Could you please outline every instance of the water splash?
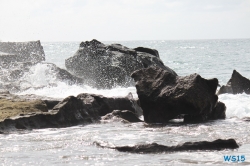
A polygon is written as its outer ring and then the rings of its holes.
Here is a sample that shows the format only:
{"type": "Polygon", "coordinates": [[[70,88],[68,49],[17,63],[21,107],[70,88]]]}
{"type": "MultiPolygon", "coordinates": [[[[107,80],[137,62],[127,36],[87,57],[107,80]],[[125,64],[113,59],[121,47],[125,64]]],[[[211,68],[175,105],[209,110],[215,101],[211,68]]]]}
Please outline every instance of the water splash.
{"type": "Polygon", "coordinates": [[[225,94],[219,95],[219,100],[226,104],[227,109],[226,112],[227,118],[234,117],[242,118],[245,117],[250,117],[250,96],[244,93],[242,94],[235,94],[237,95],[229,94],[225,94]]]}

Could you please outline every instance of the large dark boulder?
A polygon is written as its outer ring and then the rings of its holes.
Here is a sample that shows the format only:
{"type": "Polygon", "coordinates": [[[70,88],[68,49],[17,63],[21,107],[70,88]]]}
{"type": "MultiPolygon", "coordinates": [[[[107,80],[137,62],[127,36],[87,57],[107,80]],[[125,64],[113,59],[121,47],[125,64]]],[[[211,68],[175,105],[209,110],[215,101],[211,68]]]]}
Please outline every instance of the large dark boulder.
{"type": "Polygon", "coordinates": [[[239,148],[239,146],[234,139],[223,140],[221,139],[217,139],[217,140],[209,142],[210,141],[191,142],[187,142],[181,145],[173,146],[169,146],[161,145],[156,143],[146,144],[131,146],[120,146],[110,147],[104,146],[99,143],[95,142],[96,145],[104,148],[108,148],[115,149],[121,152],[138,153],[142,154],[155,153],[162,153],[166,152],[167,153],[183,151],[196,151],[219,150],[231,149],[235,149],[239,148]]]}
{"type": "Polygon", "coordinates": [[[228,85],[223,85],[220,89],[217,94],[219,95],[220,94],[227,93],[234,94],[243,93],[243,92],[247,94],[250,94],[250,80],[241,75],[240,73],[235,70],[234,69],[231,77],[227,84],[228,85]]]}
{"type": "Polygon", "coordinates": [[[151,66],[157,66],[172,73],[172,74],[176,75],[176,73],[172,70],[163,64],[163,63],[159,57],[158,51],[153,49],[140,47],[133,49],[128,48],[119,44],[106,45],[96,40],[81,42],[81,44],[75,55],[65,60],[65,65],[68,71],[79,77],[81,77],[88,81],[89,84],[98,88],[111,88],[114,86],[130,86],[133,82],[130,77],[132,72],[138,69],[145,68],[151,66]]]}
{"type": "Polygon", "coordinates": [[[40,41],[32,41],[28,42],[0,42],[0,66],[5,65],[7,65],[13,62],[40,62],[45,60],[45,56],[43,48],[41,45],[40,41]]]}
{"type": "Polygon", "coordinates": [[[173,75],[173,74],[169,72],[158,67],[149,67],[149,68],[138,70],[133,73],[132,76],[136,83],[136,87],[141,107],[142,108],[145,122],[150,123],[165,123],[174,118],[178,116],[183,114],[192,118],[188,118],[195,121],[197,116],[201,122],[202,121],[207,120],[209,115],[212,113],[215,108],[217,103],[218,97],[215,93],[218,84],[218,80],[216,78],[207,80],[203,78],[197,74],[193,74],[185,77],[173,75]]]}

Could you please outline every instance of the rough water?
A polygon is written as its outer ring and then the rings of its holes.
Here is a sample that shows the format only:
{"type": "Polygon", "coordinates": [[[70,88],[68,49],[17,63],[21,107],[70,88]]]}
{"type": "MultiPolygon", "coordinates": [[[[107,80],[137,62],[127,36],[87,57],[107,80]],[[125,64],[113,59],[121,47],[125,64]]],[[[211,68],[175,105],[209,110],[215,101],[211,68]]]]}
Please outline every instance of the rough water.
{"type": "MultiPolygon", "coordinates": [[[[250,131],[249,127],[250,119],[250,95],[242,94],[233,95],[231,94],[224,94],[219,96],[219,100],[225,103],[227,107],[226,116],[226,120],[211,121],[201,124],[183,124],[179,121],[172,122],[166,125],[150,126],[143,123],[129,124],[117,122],[94,124],[64,128],[43,129],[27,131],[28,130],[19,130],[9,134],[0,134],[0,161],[2,165],[142,165],[214,165],[226,165],[233,163],[224,161],[224,155],[244,155],[246,160],[240,164],[246,165],[250,165],[250,131]],[[96,146],[93,142],[98,142],[105,145],[114,146],[133,145],[153,142],[169,146],[174,145],[181,144],[188,141],[212,141],[216,139],[228,139],[233,137],[241,147],[236,150],[186,152],[149,154],[133,154],[121,152],[111,149],[104,149],[96,146]]],[[[220,85],[224,85],[229,80],[234,69],[241,73],[245,77],[250,78],[250,71],[249,67],[250,59],[250,39],[233,39],[231,40],[200,40],[166,41],[141,41],[103,42],[107,44],[114,43],[119,43],[131,48],[142,46],[157,49],[164,64],[176,71],[177,74],[182,76],[197,73],[206,78],[218,78],[220,85]]],[[[76,95],[80,93],[92,93],[101,94],[107,96],[125,96],[130,92],[137,98],[135,87],[119,87],[109,90],[98,90],[88,85],[69,85],[63,82],[58,81],[53,72],[45,65],[39,64],[31,68],[33,69],[22,77],[24,85],[28,89],[17,94],[33,94],[42,95],[50,97],[62,98],[72,95],[76,95]]],[[[53,63],[64,69],[64,60],[74,54],[78,48],[80,42],[66,42],[50,43],[42,42],[46,57],[46,61],[53,63]]]]}

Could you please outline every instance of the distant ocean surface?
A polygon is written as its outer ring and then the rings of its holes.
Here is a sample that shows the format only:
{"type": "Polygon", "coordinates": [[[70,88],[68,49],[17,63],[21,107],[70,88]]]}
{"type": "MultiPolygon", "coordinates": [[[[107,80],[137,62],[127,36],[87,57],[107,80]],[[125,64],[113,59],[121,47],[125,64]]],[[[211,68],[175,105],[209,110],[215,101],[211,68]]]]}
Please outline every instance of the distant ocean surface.
{"type": "MultiPolygon", "coordinates": [[[[151,165],[226,165],[230,163],[224,161],[223,155],[245,155],[246,160],[241,164],[250,165],[250,121],[242,120],[250,117],[250,95],[242,94],[233,95],[231,94],[224,94],[219,96],[219,100],[225,103],[227,108],[227,119],[207,122],[202,124],[170,124],[165,126],[157,127],[148,126],[142,123],[130,124],[124,124],[120,122],[105,123],[54,129],[43,129],[28,131],[17,131],[14,133],[6,135],[0,135],[0,161],[2,165],[125,165],[136,165],[140,166],[151,165]],[[132,145],[146,143],[155,143],[167,145],[175,145],[190,141],[212,141],[216,139],[228,139],[233,138],[242,146],[237,150],[182,152],[172,153],[148,154],[133,154],[120,152],[109,149],[103,149],[94,145],[93,142],[99,142],[103,144],[115,145],[119,146],[126,145],[132,145]]],[[[229,80],[234,69],[245,77],[250,78],[250,39],[226,39],[224,40],[182,40],[170,41],[166,40],[146,41],[114,41],[110,42],[101,41],[106,44],[118,43],[131,48],[142,46],[157,49],[164,64],[174,70],[178,75],[183,76],[197,73],[206,78],[218,78],[220,85],[224,85],[229,80]]],[[[89,85],[77,86],[79,85],[68,85],[63,82],[59,82],[53,77],[53,73],[49,73],[45,65],[36,65],[33,70],[34,72],[27,77],[27,81],[35,86],[40,85],[46,86],[42,89],[32,88],[17,94],[34,94],[60,98],[64,98],[70,95],[77,95],[81,93],[92,93],[101,94],[107,96],[125,96],[131,91],[136,99],[137,96],[135,87],[119,87],[109,90],[99,90],[89,85]],[[52,82],[55,86],[51,87],[52,82]]],[[[41,41],[45,51],[46,61],[56,64],[58,67],[65,68],[65,59],[73,55],[79,47],[80,42],[45,42],[41,41]]]]}

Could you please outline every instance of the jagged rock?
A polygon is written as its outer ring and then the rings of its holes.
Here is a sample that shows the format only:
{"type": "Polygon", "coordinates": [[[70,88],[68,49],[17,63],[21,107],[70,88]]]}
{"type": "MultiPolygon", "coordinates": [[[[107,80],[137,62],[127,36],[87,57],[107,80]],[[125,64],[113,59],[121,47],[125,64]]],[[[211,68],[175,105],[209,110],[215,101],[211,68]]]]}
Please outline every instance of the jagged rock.
{"type": "Polygon", "coordinates": [[[121,119],[122,120],[126,120],[124,121],[134,123],[137,122],[142,122],[142,120],[140,120],[134,112],[127,110],[114,110],[113,112],[106,115],[102,117],[102,120],[111,120],[115,118],[121,119]]]}
{"type": "Polygon", "coordinates": [[[81,42],[81,44],[75,55],[65,60],[65,65],[68,71],[81,78],[88,79],[88,83],[95,86],[99,88],[111,88],[114,86],[129,86],[133,84],[133,82],[130,77],[130,74],[134,71],[138,69],[145,68],[151,66],[157,66],[162,68],[176,75],[174,71],[169,68],[165,66],[159,57],[158,51],[152,49],[140,47],[133,49],[128,48],[119,44],[106,45],[96,40],[81,42]]]}
{"type": "MultiPolygon", "coordinates": [[[[88,94],[80,94],[76,97],[70,96],[66,98],[57,104],[52,110],[48,111],[44,111],[39,107],[35,107],[42,110],[39,111],[31,111],[27,113],[25,111],[17,116],[10,116],[2,121],[0,124],[0,129],[5,130],[12,128],[25,129],[41,128],[56,127],[66,127],[81,124],[87,123],[91,123],[99,121],[101,116],[105,115],[106,113],[110,113],[114,110],[120,109],[129,110],[135,113],[139,113],[141,111],[136,109],[139,107],[135,105],[137,100],[132,99],[130,95],[124,98],[110,98],[104,97],[100,95],[88,94]]],[[[11,97],[6,94],[7,96],[1,95],[6,98],[11,97]]],[[[43,103],[47,110],[49,110],[44,102],[43,103]]],[[[21,98],[17,96],[18,100],[21,98]]],[[[13,100],[15,104],[17,102],[13,100]]],[[[30,100],[29,98],[26,100],[30,100]]]]}
{"type": "Polygon", "coordinates": [[[98,146],[105,148],[115,149],[121,152],[138,153],[142,154],[155,153],[160,153],[167,152],[167,153],[183,151],[196,151],[200,150],[205,151],[210,150],[218,150],[231,149],[235,149],[239,148],[239,146],[234,139],[222,140],[223,139],[218,139],[216,140],[211,142],[207,141],[193,142],[187,142],[181,145],[174,146],[170,146],[160,145],[156,143],[149,144],[145,144],[132,146],[122,146],[110,147],[104,146],[99,143],[94,143],[98,146]]]}
{"type": "Polygon", "coordinates": [[[215,94],[218,83],[218,79],[211,79],[207,80],[203,78],[198,74],[194,74],[184,77],[176,76],[169,72],[158,67],[149,67],[149,68],[137,70],[138,71],[133,72],[132,77],[135,80],[137,92],[143,112],[145,122],[150,123],[165,123],[174,118],[182,114],[194,117],[203,116],[200,120],[202,121],[206,120],[208,116],[214,109],[218,100],[218,96],[215,94]],[[206,119],[201,119],[204,117],[206,119]]]}
{"type": "Polygon", "coordinates": [[[250,80],[244,77],[238,72],[235,70],[234,69],[231,77],[227,84],[228,85],[223,85],[219,90],[217,94],[219,95],[225,93],[229,93],[234,94],[243,93],[243,92],[247,94],[250,94],[250,80]]]}
{"type": "Polygon", "coordinates": [[[31,41],[29,42],[0,42],[0,66],[5,65],[3,64],[8,65],[13,62],[40,62],[45,60],[45,56],[43,48],[41,45],[40,41],[31,41]]]}

